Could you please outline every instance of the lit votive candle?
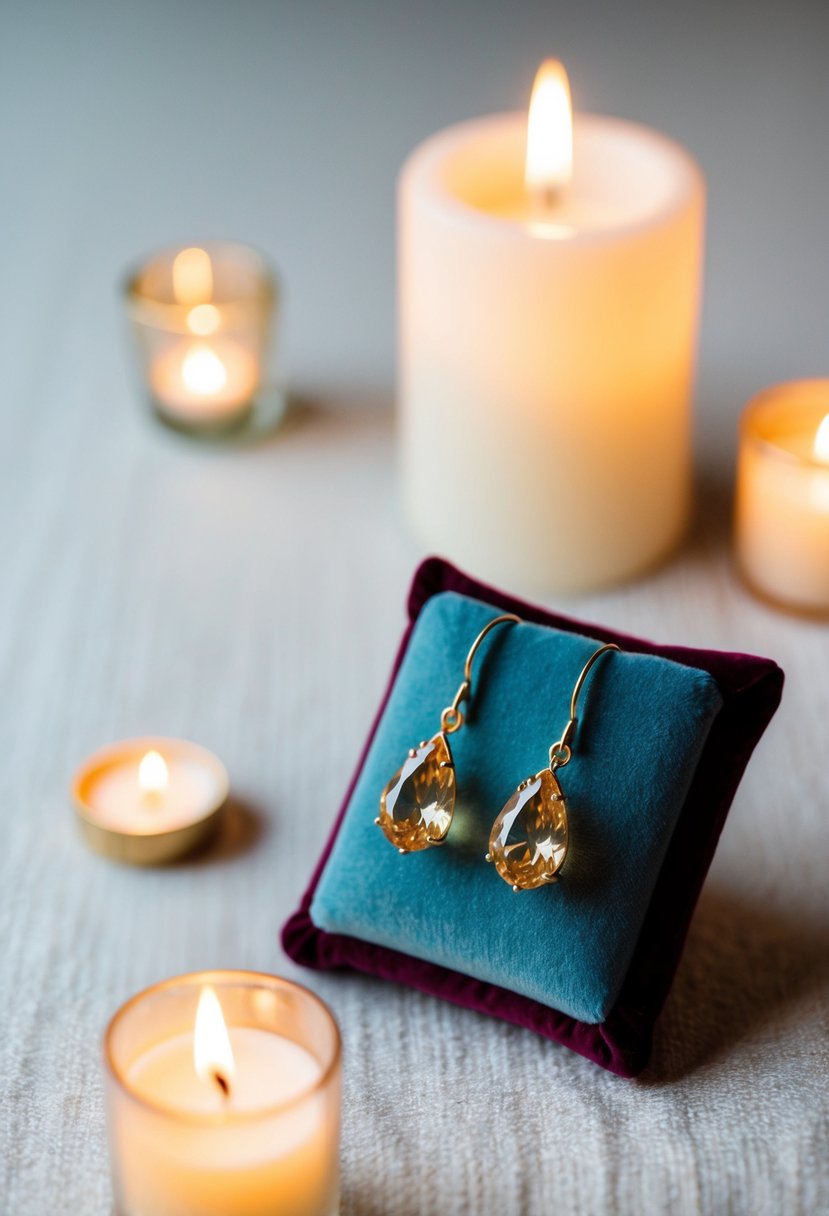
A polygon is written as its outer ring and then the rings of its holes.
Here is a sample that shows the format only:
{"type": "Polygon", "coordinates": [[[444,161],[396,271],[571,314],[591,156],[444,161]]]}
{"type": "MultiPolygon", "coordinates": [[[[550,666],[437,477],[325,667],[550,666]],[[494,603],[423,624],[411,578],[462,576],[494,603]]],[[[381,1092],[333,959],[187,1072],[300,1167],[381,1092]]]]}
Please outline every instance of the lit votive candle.
{"type": "Polygon", "coordinates": [[[338,1205],[338,1157],[341,1068],[339,1031],[329,1010],[309,991],[285,980],[253,972],[219,971],[187,975],[161,983],[132,998],[112,1019],[104,1040],[109,1133],[116,1204],[119,1216],[334,1216],[338,1205]]]}
{"type": "Polygon", "coordinates": [[[750,585],[761,594],[790,608],[821,614],[829,613],[829,379],[801,380],[772,387],[753,398],[741,418],[736,507],[736,541],[739,566],[750,585]]]}
{"type": "Polygon", "coordinates": [[[488,578],[530,588],[567,592],[589,591],[637,574],[665,555],[682,535],[688,520],[691,477],[690,419],[702,258],[704,182],[696,164],[684,149],[653,130],[619,119],[571,113],[568,81],[561,65],[550,61],[540,71],[528,114],[499,114],[454,126],[428,139],[409,158],[400,176],[398,225],[401,447],[405,509],[418,539],[488,578]]]}
{"type": "Polygon", "coordinates": [[[114,859],[140,864],[154,864],[172,860],[207,840],[216,828],[229,791],[228,773],[215,755],[190,741],[166,738],[141,738],[119,742],[94,754],[78,769],[73,782],[74,803],[82,831],[89,845],[114,859]]]}
{"type": "Polygon", "coordinates": [[[142,369],[155,410],[166,421],[181,429],[206,433],[228,431],[246,418],[263,382],[275,292],[273,277],[259,254],[244,245],[214,244],[161,251],[130,277],[126,287],[126,298],[142,369]]]}

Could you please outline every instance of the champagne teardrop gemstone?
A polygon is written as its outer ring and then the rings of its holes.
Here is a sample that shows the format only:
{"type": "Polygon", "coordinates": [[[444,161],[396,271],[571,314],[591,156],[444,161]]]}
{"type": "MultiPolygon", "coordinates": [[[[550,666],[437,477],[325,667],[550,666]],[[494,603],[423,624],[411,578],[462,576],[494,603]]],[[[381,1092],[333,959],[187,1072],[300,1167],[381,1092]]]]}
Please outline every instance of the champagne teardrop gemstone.
{"type": "Polygon", "coordinates": [[[534,889],[552,881],[565,860],[568,846],[568,827],[565,803],[558,780],[548,768],[520,785],[495,819],[490,836],[489,857],[501,877],[512,886],[521,889],[534,889]]]}
{"type": "Polygon", "coordinates": [[[411,750],[403,765],[386,786],[381,795],[379,825],[387,838],[394,846],[405,852],[419,851],[441,841],[448,831],[454,814],[456,787],[454,766],[448,741],[439,733],[430,740],[411,750]]]}

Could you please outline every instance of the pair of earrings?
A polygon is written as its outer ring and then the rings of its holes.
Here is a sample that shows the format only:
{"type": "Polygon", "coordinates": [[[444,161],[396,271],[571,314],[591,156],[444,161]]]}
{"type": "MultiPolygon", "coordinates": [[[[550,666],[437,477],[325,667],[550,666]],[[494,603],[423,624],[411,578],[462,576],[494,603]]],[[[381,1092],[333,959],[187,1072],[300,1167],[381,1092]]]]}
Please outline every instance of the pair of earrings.
{"type": "MultiPolygon", "coordinates": [[[[550,747],[548,766],[521,782],[495,819],[491,829],[486,860],[495,866],[497,874],[516,891],[533,889],[555,882],[568,853],[569,832],[565,798],[556,773],[571,760],[578,698],[590,670],[603,654],[620,648],[613,643],[598,647],[580,672],[571,697],[569,719],[561,738],[550,747]]],[[[522,622],[515,614],[503,614],[488,622],[474,641],[465,661],[463,680],[451,705],[442,711],[439,732],[409,751],[403,765],[386,786],[380,798],[380,814],[375,821],[388,840],[403,854],[443,844],[453,820],[456,797],[456,777],[449,737],[465,724],[461,703],[471,698],[471,669],[476,653],[487,634],[499,624],[522,622]]]]}

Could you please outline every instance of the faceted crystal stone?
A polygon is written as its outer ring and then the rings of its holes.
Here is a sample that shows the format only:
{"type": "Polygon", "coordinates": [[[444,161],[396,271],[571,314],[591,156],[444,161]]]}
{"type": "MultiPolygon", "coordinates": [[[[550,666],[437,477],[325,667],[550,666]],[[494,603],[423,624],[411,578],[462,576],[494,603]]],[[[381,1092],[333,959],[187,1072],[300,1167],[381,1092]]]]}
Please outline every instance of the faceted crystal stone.
{"type": "Polygon", "coordinates": [[[399,849],[407,852],[421,850],[442,839],[448,831],[454,811],[456,786],[455,773],[449,746],[445,737],[440,733],[411,750],[400,770],[391,779],[381,795],[379,825],[389,841],[399,849]]]}
{"type": "Polygon", "coordinates": [[[490,836],[489,855],[499,875],[511,885],[523,889],[533,889],[552,881],[565,859],[568,845],[568,828],[565,804],[558,781],[548,768],[520,785],[495,819],[490,836]]]}

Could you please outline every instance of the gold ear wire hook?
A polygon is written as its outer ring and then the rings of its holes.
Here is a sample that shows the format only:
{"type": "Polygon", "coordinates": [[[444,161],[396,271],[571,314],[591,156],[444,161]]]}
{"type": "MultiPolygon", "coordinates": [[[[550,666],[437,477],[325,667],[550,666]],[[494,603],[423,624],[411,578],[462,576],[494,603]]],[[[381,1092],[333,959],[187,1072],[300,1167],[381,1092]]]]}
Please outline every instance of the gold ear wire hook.
{"type": "Polygon", "coordinates": [[[514,614],[503,614],[492,619],[480,632],[470,647],[464,666],[464,679],[459,687],[451,705],[442,711],[441,718],[441,731],[447,734],[455,733],[463,724],[465,718],[460,708],[463,701],[468,699],[471,694],[471,672],[472,664],[479,647],[489,632],[498,625],[504,623],[521,623],[521,618],[514,614]]]}
{"type": "Polygon", "coordinates": [[[559,741],[551,746],[549,754],[550,761],[549,766],[552,772],[566,765],[572,757],[571,743],[577,724],[577,703],[580,692],[591,669],[598,659],[604,654],[610,651],[619,651],[620,647],[613,643],[604,645],[595,651],[584,666],[576,682],[571,698],[569,720],[559,741]]]}

